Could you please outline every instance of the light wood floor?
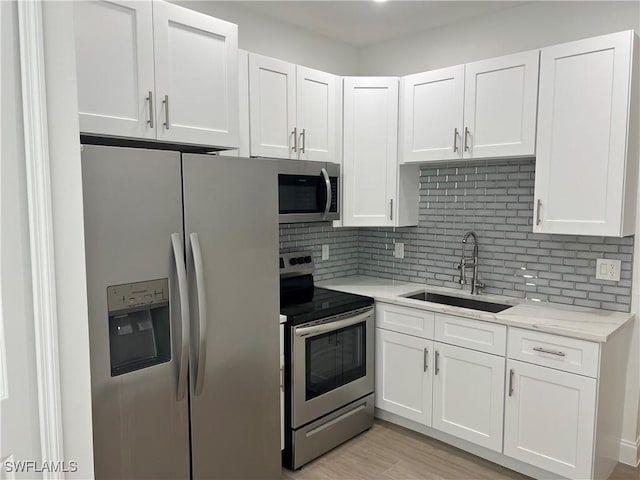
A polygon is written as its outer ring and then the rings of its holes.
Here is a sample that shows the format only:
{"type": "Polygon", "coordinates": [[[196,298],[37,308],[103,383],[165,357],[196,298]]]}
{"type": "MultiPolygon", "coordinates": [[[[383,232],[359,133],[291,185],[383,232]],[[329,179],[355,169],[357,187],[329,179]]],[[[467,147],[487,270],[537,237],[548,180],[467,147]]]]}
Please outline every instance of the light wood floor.
{"type": "MultiPolygon", "coordinates": [[[[428,479],[433,480],[528,480],[528,477],[502,467],[438,441],[387,422],[377,420],[371,430],[366,432],[333,450],[295,472],[283,469],[282,479],[290,480],[332,479],[337,480],[387,480],[391,479],[400,480],[428,479]]],[[[640,468],[634,468],[619,464],[609,480],[640,480],[640,468]]]]}

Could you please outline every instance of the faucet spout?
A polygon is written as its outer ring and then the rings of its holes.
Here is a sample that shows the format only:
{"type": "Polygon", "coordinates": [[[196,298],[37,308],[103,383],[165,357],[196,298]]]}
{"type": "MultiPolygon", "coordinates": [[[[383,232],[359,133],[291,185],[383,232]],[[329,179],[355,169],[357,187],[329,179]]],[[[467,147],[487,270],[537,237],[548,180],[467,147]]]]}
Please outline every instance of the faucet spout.
{"type": "Polygon", "coordinates": [[[459,283],[463,286],[466,282],[466,276],[464,272],[468,268],[473,268],[473,274],[471,284],[471,294],[477,294],[479,288],[484,288],[483,284],[479,282],[478,277],[478,238],[474,231],[469,231],[464,234],[462,241],[462,254],[459,266],[460,271],[460,278],[459,283]],[[464,247],[468,242],[469,237],[473,239],[473,259],[471,263],[467,257],[465,258],[464,247]]]}

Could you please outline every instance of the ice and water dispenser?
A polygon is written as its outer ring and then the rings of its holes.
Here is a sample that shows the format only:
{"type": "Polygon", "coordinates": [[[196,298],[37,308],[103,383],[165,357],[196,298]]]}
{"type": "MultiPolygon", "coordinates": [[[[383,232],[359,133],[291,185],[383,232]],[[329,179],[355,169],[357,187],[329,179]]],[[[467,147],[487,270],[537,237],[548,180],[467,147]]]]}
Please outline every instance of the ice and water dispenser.
{"type": "Polygon", "coordinates": [[[107,287],[111,376],[116,376],[162,363],[170,361],[171,354],[169,292],[167,279],[154,280],[111,286],[107,287]]]}

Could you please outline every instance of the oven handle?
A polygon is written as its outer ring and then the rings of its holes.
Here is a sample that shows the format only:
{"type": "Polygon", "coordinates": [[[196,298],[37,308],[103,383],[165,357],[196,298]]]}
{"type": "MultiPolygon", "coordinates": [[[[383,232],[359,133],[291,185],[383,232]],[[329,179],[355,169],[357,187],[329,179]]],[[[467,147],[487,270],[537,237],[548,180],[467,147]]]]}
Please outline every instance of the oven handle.
{"type": "Polygon", "coordinates": [[[299,337],[304,337],[313,336],[324,333],[333,331],[359,323],[371,316],[372,310],[367,311],[345,319],[321,324],[304,327],[295,327],[295,335],[299,337]]]}
{"type": "Polygon", "coordinates": [[[323,176],[326,188],[326,202],[325,209],[323,215],[323,220],[325,220],[329,212],[331,206],[332,200],[332,190],[329,176],[327,171],[324,167],[321,170],[322,177],[323,176]]]}

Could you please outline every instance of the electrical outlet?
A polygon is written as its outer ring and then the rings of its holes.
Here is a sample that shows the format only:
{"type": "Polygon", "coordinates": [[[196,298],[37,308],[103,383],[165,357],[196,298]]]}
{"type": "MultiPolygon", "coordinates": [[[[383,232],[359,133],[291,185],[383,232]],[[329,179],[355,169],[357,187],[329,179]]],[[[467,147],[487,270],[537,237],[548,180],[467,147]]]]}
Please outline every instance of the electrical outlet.
{"type": "Polygon", "coordinates": [[[404,243],[398,242],[396,242],[395,245],[394,257],[396,258],[403,259],[404,257],[404,243]]]}
{"type": "Polygon", "coordinates": [[[614,281],[620,281],[621,260],[601,259],[596,259],[596,279],[614,281]]]}
{"type": "Polygon", "coordinates": [[[329,249],[329,244],[323,244],[322,247],[322,256],[321,258],[324,262],[324,260],[328,260],[330,256],[329,249]]]}

